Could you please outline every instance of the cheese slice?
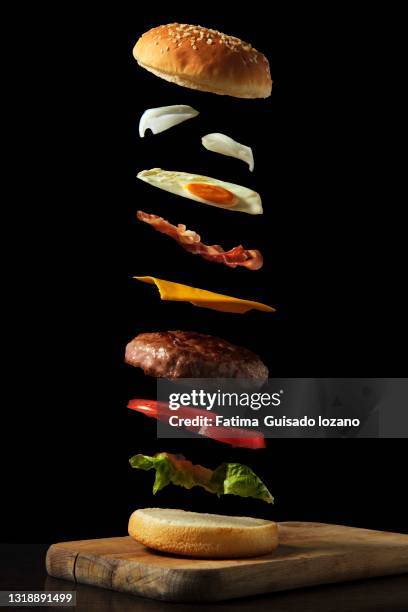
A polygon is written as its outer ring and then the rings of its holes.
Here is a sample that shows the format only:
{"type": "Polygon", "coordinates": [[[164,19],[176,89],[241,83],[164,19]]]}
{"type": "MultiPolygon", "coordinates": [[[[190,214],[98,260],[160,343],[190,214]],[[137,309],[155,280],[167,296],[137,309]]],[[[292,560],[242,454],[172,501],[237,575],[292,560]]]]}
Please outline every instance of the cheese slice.
{"type": "Polygon", "coordinates": [[[275,312],[273,307],[254,301],[245,300],[192,287],[186,285],[164,280],[149,276],[136,276],[135,279],[151,284],[155,284],[159,291],[162,300],[177,301],[187,301],[196,306],[215,310],[223,312],[244,313],[252,309],[268,312],[275,312]]]}

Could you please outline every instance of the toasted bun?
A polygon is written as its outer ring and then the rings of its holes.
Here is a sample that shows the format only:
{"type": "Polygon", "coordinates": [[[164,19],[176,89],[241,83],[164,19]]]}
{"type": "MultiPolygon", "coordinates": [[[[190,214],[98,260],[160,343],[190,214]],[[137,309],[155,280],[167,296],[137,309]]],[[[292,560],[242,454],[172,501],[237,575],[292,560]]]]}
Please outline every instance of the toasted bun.
{"type": "Polygon", "coordinates": [[[271,95],[272,83],[268,61],[265,56],[248,44],[235,37],[226,35],[215,30],[192,25],[172,23],[154,28],[143,34],[134,47],[133,54],[139,64],[152,73],[166,80],[188,88],[243,98],[265,98],[271,95]]]}
{"type": "Polygon", "coordinates": [[[191,512],[174,509],[149,508],[137,510],[131,515],[128,528],[130,536],[150,548],[179,555],[204,558],[233,558],[257,556],[266,554],[274,550],[278,544],[278,530],[276,522],[246,517],[237,517],[191,512]]]}

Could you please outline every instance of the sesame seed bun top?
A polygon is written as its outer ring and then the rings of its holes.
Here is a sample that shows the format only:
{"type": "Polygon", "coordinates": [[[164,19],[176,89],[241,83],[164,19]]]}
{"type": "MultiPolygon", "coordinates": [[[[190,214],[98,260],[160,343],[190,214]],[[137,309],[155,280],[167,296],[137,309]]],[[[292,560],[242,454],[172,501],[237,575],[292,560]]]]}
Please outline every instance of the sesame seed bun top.
{"type": "Polygon", "coordinates": [[[134,47],[133,54],[139,65],[165,80],[193,89],[242,98],[265,98],[271,95],[272,83],[268,59],[249,44],[233,36],[229,36],[215,30],[192,25],[173,23],[156,27],[143,34],[134,47]]]}

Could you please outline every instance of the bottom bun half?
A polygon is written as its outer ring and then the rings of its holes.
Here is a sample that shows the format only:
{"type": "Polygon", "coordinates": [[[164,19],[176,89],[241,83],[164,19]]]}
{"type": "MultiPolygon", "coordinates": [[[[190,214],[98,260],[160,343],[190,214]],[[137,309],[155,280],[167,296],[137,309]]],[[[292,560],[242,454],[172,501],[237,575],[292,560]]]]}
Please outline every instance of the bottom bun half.
{"type": "Polygon", "coordinates": [[[156,508],[148,508],[135,511],[130,517],[128,529],[130,536],[147,547],[165,552],[193,557],[206,558],[230,558],[251,557],[271,553],[278,545],[278,527],[275,522],[247,517],[236,517],[202,513],[188,512],[180,510],[156,508]]]}

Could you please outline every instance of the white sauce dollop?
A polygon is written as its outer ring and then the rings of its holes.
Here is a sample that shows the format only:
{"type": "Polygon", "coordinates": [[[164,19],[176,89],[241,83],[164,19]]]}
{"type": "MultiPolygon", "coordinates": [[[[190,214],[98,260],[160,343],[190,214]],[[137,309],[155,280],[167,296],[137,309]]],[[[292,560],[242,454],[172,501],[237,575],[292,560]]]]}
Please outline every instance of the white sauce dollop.
{"type": "Polygon", "coordinates": [[[139,124],[139,133],[140,137],[144,137],[146,130],[149,129],[155,134],[162,132],[178,124],[195,117],[200,113],[190,106],[184,105],[173,105],[171,106],[159,107],[146,110],[141,117],[139,124]]]}
{"type": "Polygon", "coordinates": [[[239,143],[226,135],[221,133],[212,133],[202,137],[202,144],[207,150],[240,159],[248,164],[251,172],[254,170],[254,161],[252,149],[249,147],[239,143]]]}

